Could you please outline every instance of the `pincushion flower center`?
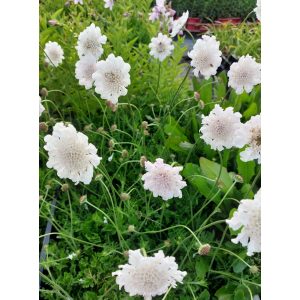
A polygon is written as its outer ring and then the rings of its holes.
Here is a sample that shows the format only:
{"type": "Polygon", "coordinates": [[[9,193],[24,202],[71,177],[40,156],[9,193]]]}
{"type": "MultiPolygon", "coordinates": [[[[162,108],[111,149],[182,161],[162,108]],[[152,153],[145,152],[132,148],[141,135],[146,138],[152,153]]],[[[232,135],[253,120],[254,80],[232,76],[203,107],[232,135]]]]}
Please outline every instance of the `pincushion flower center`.
{"type": "Polygon", "coordinates": [[[251,140],[250,144],[254,146],[255,147],[260,147],[261,145],[261,132],[260,128],[253,128],[251,131],[251,140]]]}
{"type": "Polygon", "coordinates": [[[166,45],[164,43],[160,42],[158,44],[157,50],[160,54],[161,53],[165,52],[166,48],[166,45]]]}
{"type": "Polygon", "coordinates": [[[96,41],[92,39],[88,39],[85,43],[85,48],[88,50],[92,50],[92,51],[97,49],[98,45],[96,41]]]}
{"type": "Polygon", "coordinates": [[[75,144],[71,144],[64,148],[62,155],[63,160],[67,163],[68,167],[73,169],[80,170],[81,170],[82,167],[86,165],[85,163],[85,159],[84,159],[86,155],[83,148],[82,150],[80,146],[80,145],[75,144]]]}
{"type": "Polygon", "coordinates": [[[119,75],[112,72],[108,72],[106,73],[105,74],[105,78],[111,83],[119,83],[120,81],[120,79],[119,75]]]}
{"type": "Polygon", "coordinates": [[[222,121],[218,119],[218,121],[217,119],[214,127],[215,131],[216,132],[218,136],[224,136],[222,135],[226,134],[227,130],[227,128],[224,123],[223,121],[222,123],[222,121]]]}

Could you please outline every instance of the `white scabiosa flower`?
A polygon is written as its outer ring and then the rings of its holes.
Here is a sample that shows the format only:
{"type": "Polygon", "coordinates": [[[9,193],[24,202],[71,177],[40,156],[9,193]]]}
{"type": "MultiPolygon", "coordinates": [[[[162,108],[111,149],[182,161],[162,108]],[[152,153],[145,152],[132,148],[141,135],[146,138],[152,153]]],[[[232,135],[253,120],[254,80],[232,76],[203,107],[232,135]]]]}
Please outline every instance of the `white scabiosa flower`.
{"type": "Polygon", "coordinates": [[[97,61],[94,56],[90,55],[88,55],[80,58],[80,60],[76,62],[75,75],[76,79],[78,79],[80,85],[85,86],[86,90],[92,88],[94,80],[93,81],[92,75],[96,70],[96,65],[97,61]]]}
{"type": "Polygon", "coordinates": [[[68,178],[77,184],[81,181],[86,184],[90,184],[93,174],[93,167],[96,167],[100,162],[101,158],[97,156],[97,150],[95,146],[88,143],[88,137],[82,133],[76,131],[76,130],[71,124],[65,125],[61,122],[54,126],[52,135],[47,135],[44,139],[46,143],[44,147],[48,152],[49,158],[47,164],[47,168],[53,168],[57,171],[57,175],[61,178],[68,178]]]}
{"type": "Polygon", "coordinates": [[[199,131],[202,133],[201,137],[206,143],[210,145],[212,149],[221,151],[225,148],[240,147],[244,146],[236,136],[242,125],[240,121],[241,115],[239,112],[234,112],[232,107],[228,107],[224,111],[217,103],[214,108],[208,116],[203,116],[202,121],[202,126],[199,131]]]}
{"type": "Polygon", "coordinates": [[[246,149],[240,153],[240,157],[242,161],[246,162],[257,159],[259,164],[260,162],[261,164],[261,116],[259,115],[255,115],[257,116],[252,116],[250,120],[246,122],[238,132],[237,135],[237,139],[239,139],[241,144],[246,145],[246,149]]]}
{"type": "Polygon", "coordinates": [[[257,5],[255,9],[254,10],[254,11],[256,14],[257,19],[260,21],[261,21],[261,0],[257,0],[257,5]]]}
{"type": "Polygon", "coordinates": [[[74,0],[74,4],[82,4],[83,6],[83,0],[74,0]]]}
{"type": "Polygon", "coordinates": [[[39,118],[45,110],[45,108],[42,104],[41,99],[41,97],[39,97],[39,118]]]}
{"type": "Polygon", "coordinates": [[[252,92],[253,87],[261,82],[261,65],[255,61],[256,60],[249,55],[240,57],[239,61],[232,64],[228,73],[229,80],[228,85],[232,87],[236,92],[238,94],[242,94],[244,90],[248,93],[252,92]]]}
{"type": "Polygon", "coordinates": [[[44,50],[45,54],[45,62],[46,62],[55,67],[56,67],[60,64],[61,64],[64,58],[64,53],[62,47],[56,42],[48,41],[50,42],[46,43],[44,50]]]}
{"type": "Polygon", "coordinates": [[[230,228],[237,230],[241,229],[240,233],[238,234],[236,238],[232,239],[232,242],[236,244],[240,242],[243,246],[247,246],[247,255],[251,256],[255,253],[261,252],[261,194],[260,190],[255,194],[254,200],[246,199],[242,200],[239,205],[238,209],[234,213],[231,219],[226,221],[230,228]]]}
{"type": "Polygon", "coordinates": [[[103,50],[102,45],[106,43],[107,39],[107,37],[106,36],[101,34],[101,31],[99,27],[96,27],[94,23],[93,23],[83,31],[80,34],[78,38],[77,46],[76,47],[79,57],[84,56],[91,55],[95,57],[95,59],[98,59],[103,54],[103,50]]]}
{"type": "Polygon", "coordinates": [[[106,60],[99,61],[96,66],[96,72],[92,76],[95,81],[95,91],[101,95],[102,99],[108,100],[115,104],[118,102],[118,97],[127,95],[127,91],[126,87],[130,84],[130,75],[129,73],[130,69],[130,65],[124,62],[123,58],[119,56],[117,58],[111,53],[106,60]]]}
{"type": "Polygon", "coordinates": [[[112,273],[113,276],[116,276],[116,282],[121,290],[122,286],[130,296],[143,296],[145,300],[151,300],[153,297],[165,294],[170,286],[176,289],[177,282],[182,283],[183,279],[187,273],[183,271],[178,270],[178,266],[173,256],[165,256],[162,250],[155,253],[153,257],[144,257],[139,250],[129,250],[129,257],[128,264],[120,265],[118,271],[112,273]]]}
{"type": "Polygon", "coordinates": [[[147,172],[141,177],[144,182],[144,188],[152,192],[154,197],[160,196],[164,200],[168,200],[174,197],[182,198],[182,194],[181,189],[186,186],[186,182],[182,180],[182,176],[178,174],[184,167],[172,167],[171,165],[165,164],[161,158],[157,158],[154,164],[148,161],[145,162],[145,168],[147,172]]]}
{"type": "Polygon", "coordinates": [[[172,30],[170,34],[172,38],[173,37],[174,37],[182,30],[186,23],[188,19],[189,15],[189,11],[187,11],[183,13],[181,17],[173,21],[172,22],[171,27],[172,25],[172,30]]]}
{"type": "Polygon", "coordinates": [[[151,43],[149,45],[150,50],[151,48],[150,55],[151,55],[155,58],[160,59],[158,60],[162,61],[168,56],[169,56],[174,48],[174,45],[172,45],[172,40],[168,37],[167,36],[162,34],[163,33],[159,33],[158,36],[151,39],[151,43]]]}
{"type": "Polygon", "coordinates": [[[104,0],[105,3],[104,7],[106,8],[110,8],[108,9],[112,10],[114,4],[114,0],[104,0]]]}
{"type": "Polygon", "coordinates": [[[219,48],[220,43],[216,40],[215,36],[211,36],[203,35],[202,39],[198,39],[195,44],[192,51],[187,54],[192,59],[191,66],[195,68],[194,71],[194,75],[197,76],[200,74],[203,75],[207,80],[211,76],[216,74],[218,68],[221,64],[222,60],[222,54],[219,48]]]}

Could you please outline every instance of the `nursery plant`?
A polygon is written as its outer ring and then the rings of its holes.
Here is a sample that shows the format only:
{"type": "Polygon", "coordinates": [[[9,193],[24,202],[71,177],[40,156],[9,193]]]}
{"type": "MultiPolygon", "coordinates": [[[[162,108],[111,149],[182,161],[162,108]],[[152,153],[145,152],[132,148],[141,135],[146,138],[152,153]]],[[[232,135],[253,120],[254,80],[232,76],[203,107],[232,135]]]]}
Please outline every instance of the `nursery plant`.
{"type": "MultiPolygon", "coordinates": [[[[195,38],[192,51],[186,53],[185,39],[185,25],[189,12],[180,13],[180,18],[175,20],[173,7],[163,1],[139,0],[124,1],[120,0],[77,0],[71,1],[45,0],[40,2],[40,124],[40,278],[40,299],[52,299],[96,300],[103,299],[143,299],[258,300],[260,293],[260,204],[261,136],[260,121],[261,97],[260,74],[260,25],[256,27],[255,41],[241,38],[242,32],[228,42],[223,31],[214,31],[195,38]],[[229,62],[228,71],[222,69],[222,63],[232,53],[236,62],[229,62]]],[[[253,29],[244,24],[242,30],[246,34],[253,29]]]]}

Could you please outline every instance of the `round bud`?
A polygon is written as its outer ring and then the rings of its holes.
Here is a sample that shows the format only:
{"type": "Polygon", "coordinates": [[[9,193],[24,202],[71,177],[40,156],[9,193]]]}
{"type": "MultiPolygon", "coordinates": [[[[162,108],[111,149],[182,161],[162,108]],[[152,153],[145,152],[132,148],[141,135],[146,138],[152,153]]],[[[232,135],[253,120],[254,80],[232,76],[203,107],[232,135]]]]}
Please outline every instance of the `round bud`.
{"type": "Polygon", "coordinates": [[[200,100],[200,93],[196,92],[194,92],[194,97],[196,101],[200,100]]]}
{"type": "Polygon", "coordinates": [[[122,193],[120,194],[120,198],[122,201],[126,201],[130,200],[131,197],[130,196],[128,193],[122,193]]]}
{"type": "Polygon", "coordinates": [[[82,204],[86,202],[87,200],[87,195],[82,195],[79,200],[80,204],[82,204]]]}
{"type": "Polygon", "coordinates": [[[249,268],[251,269],[249,269],[251,274],[255,274],[259,272],[259,268],[255,265],[254,265],[249,268]]]}
{"type": "Polygon", "coordinates": [[[113,124],[110,129],[112,132],[116,131],[117,129],[117,125],[115,124],[113,124]]]}
{"type": "Polygon", "coordinates": [[[147,157],[145,156],[141,156],[140,161],[140,166],[144,168],[145,166],[145,162],[147,161],[147,157]]]}
{"type": "Polygon", "coordinates": [[[142,126],[143,129],[148,129],[148,122],[147,121],[143,121],[141,126],[142,126]]]}
{"type": "Polygon", "coordinates": [[[61,191],[64,192],[68,191],[69,187],[70,186],[66,183],[61,186],[61,191]]]}
{"type": "Polygon", "coordinates": [[[125,149],[123,149],[122,152],[121,156],[122,154],[122,158],[127,158],[129,154],[127,150],[125,149]]]}
{"type": "Polygon", "coordinates": [[[40,91],[40,96],[43,97],[43,98],[48,96],[48,91],[44,86],[40,91]]]}
{"type": "Polygon", "coordinates": [[[201,245],[198,250],[198,254],[202,256],[208,255],[211,249],[211,246],[208,244],[203,244],[205,245],[201,245]]]}
{"type": "Polygon", "coordinates": [[[39,125],[39,131],[42,132],[43,132],[47,133],[48,131],[48,125],[44,122],[40,122],[39,125]]]}
{"type": "Polygon", "coordinates": [[[135,232],[135,226],[133,225],[129,225],[128,227],[128,231],[129,233],[134,232],[135,232]]]}

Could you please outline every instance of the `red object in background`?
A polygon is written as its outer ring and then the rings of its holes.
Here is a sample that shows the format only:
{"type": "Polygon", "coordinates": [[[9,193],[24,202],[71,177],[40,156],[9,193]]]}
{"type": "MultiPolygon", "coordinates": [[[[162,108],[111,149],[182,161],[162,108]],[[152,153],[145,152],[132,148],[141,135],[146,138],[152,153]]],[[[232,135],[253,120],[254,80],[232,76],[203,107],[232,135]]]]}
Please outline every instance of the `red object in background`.
{"type": "Polygon", "coordinates": [[[241,18],[220,18],[216,21],[219,23],[220,23],[227,24],[225,23],[237,24],[241,23],[241,18]]]}
{"type": "Polygon", "coordinates": [[[203,21],[199,18],[188,18],[187,23],[188,24],[198,24],[202,22],[203,21]]]}

